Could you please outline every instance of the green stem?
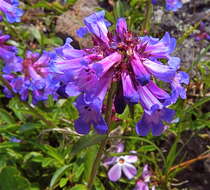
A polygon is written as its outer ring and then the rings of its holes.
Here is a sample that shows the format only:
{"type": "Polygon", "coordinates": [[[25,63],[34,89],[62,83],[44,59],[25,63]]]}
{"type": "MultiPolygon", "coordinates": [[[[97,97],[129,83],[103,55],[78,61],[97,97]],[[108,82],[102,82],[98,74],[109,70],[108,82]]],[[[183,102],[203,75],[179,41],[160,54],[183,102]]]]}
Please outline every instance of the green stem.
{"type": "MultiPolygon", "coordinates": [[[[92,187],[100,165],[101,158],[104,152],[105,147],[109,136],[109,130],[105,138],[101,143],[95,159],[93,164],[90,176],[88,182],[87,188],[88,190],[92,190],[92,187]]],[[[112,85],[109,91],[107,99],[106,109],[105,120],[110,130],[111,119],[112,113],[112,107],[113,99],[115,91],[116,88],[114,83],[112,83],[112,85]]]]}
{"type": "Polygon", "coordinates": [[[144,22],[143,27],[141,33],[141,35],[143,35],[146,33],[144,32],[149,33],[150,30],[151,20],[152,15],[153,7],[151,0],[148,0],[147,2],[146,9],[146,13],[144,22]]]}
{"type": "MultiPolygon", "coordinates": [[[[21,101],[21,103],[23,103],[30,111],[34,113],[34,116],[35,114],[37,118],[45,122],[47,125],[48,126],[56,127],[56,125],[52,122],[49,120],[48,120],[41,114],[35,109],[28,104],[27,102],[21,101]]],[[[14,93],[12,88],[8,81],[0,75],[0,80],[10,91],[14,96],[14,97],[18,97],[19,100],[21,100],[20,96],[19,96],[15,93],[14,93]]]]}

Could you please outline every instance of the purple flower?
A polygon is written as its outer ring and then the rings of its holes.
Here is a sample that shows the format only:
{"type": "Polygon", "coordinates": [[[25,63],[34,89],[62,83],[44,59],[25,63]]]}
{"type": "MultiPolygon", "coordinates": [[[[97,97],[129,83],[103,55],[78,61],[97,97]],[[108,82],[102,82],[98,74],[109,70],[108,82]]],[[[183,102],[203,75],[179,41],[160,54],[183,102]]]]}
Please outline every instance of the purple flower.
{"type": "Polygon", "coordinates": [[[181,71],[177,73],[173,79],[171,83],[172,91],[171,97],[170,101],[173,103],[175,103],[179,97],[179,95],[182,99],[186,99],[186,89],[181,85],[183,84],[187,84],[185,85],[189,84],[189,75],[186,73],[181,71]]]}
{"type": "MultiPolygon", "coordinates": [[[[148,165],[145,165],[143,169],[143,170],[142,174],[141,179],[138,180],[134,189],[135,190],[149,190],[149,187],[150,179],[152,175],[148,168],[148,165]]],[[[155,190],[155,186],[152,186],[152,190],[155,190]]]]}
{"type": "Polygon", "coordinates": [[[143,114],[142,119],[138,122],[136,126],[136,130],[137,134],[141,135],[142,136],[146,136],[151,131],[153,135],[154,136],[158,136],[162,134],[162,133],[166,128],[166,127],[163,122],[171,123],[174,117],[175,113],[175,111],[167,108],[162,108],[164,109],[157,110],[153,113],[150,115],[146,113],[143,114]]]}
{"type": "Polygon", "coordinates": [[[21,142],[21,140],[16,138],[17,137],[12,137],[11,139],[10,137],[10,142],[19,143],[21,142]]]}
{"type": "Polygon", "coordinates": [[[206,31],[206,27],[204,22],[201,22],[199,28],[200,32],[199,30],[199,33],[191,35],[195,38],[194,39],[198,41],[206,39],[206,40],[210,40],[210,36],[206,31]]]}
{"type": "MultiPolygon", "coordinates": [[[[80,50],[74,49],[69,43],[72,41],[68,39],[65,45],[55,50],[56,57],[53,61],[53,69],[56,73],[57,79],[61,81],[65,86],[65,92],[70,96],[76,96],[83,93],[87,102],[99,98],[102,102],[112,81],[117,82],[117,93],[114,101],[115,109],[119,114],[124,111],[126,104],[135,104],[140,103],[148,117],[157,118],[155,113],[159,110],[165,110],[165,107],[175,102],[178,93],[177,78],[177,71],[180,66],[180,58],[171,56],[171,53],[175,50],[176,40],[169,35],[169,33],[165,33],[162,39],[154,38],[149,36],[139,37],[129,31],[125,19],[123,18],[118,19],[115,32],[111,33],[108,31],[107,22],[104,17],[104,12],[100,11],[87,17],[84,22],[86,26],[79,31],[80,37],[84,32],[84,28],[91,34],[94,44],[92,48],[80,50]],[[154,79],[162,81],[171,84],[172,88],[172,93],[171,95],[164,90],[160,88],[155,84],[154,79]],[[104,96],[99,97],[100,93],[104,96]]],[[[159,129],[162,124],[161,119],[157,123],[159,129]]],[[[156,118],[148,130],[154,125],[157,120],[156,118]]],[[[81,112],[85,114],[88,112],[81,112]]]]}
{"type": "Polygon", "coordinates": [[[101,114],[101,110],[102,104],[101,100],[99,98],[95,98],[91,101],[90,102],[85,98],[84,94],[81,94],[77,99],[75,105],[79,112],[79,117],[76,121],[75,119],[75,129],[78,133],[83,134],[88,134],[92,124],[97,133],[101,134],[105,134],[107,132],[108,128],[101,114]]]}
{"type": "Polygon", "coordinates": [[[4,13],[6,17],[6,18],[9,23],[20,22],[20,18],[23,14],[23,10],[19,8],[18,9],[19,4],[19,0],[0,0],[0,11],[4,13]]]}
{"type": "Polygon", "coordinates": [[[166,0],[166,10],[171,11],[176,11],[180,8],[182,7],[182,1],[180,0],[166,0]]]}
{"type": "Polygon", "coordinates": [[[3,72],[8,74],[12,72],[15,72],[22,71],[22,58],[21,58],[16,55],[17,53],[17,48],[13,46],[8,45],[5,43],[9,40],[10,36],[8,35],[4,35],[0,30],[0,59],[2,59],[4,61],[5,65],[3,69],[3,72]]]}
{"type": "MultiPolygon", "coordinates": [[[[103,163],[106,165],[113,165],[110,169],[108,173],[108,176],[111,181],[116,181],[120,179],[122,175],[123,172],[128,179],[132,179],[137,173],[137,169],[132,165],[133,163],[137,162],[138,159],[137,156],[133,155],[127,155],[125,156],[113,157],[108,159],[103,163]]],[[[118,147],[119,147],[116,152],[121,153],[119,152],[123,152],[124,148],[123,144],[119,144],[118,147]]]]}
{"type": "MultiPolygon", "coordinates": [[[[51,54],[47,52],[45,52],[41,55],[38,53],[33,53],[29,51],[26,54],[26,58],[23,60],[22,65],[22,71],[21,75],[16,74],[4,75],[5,79],[7,79],[13,89],[14,93],[18,93],[21,97],[22,100],[27,100],[30,91],[32,94],[32,100],[35,105],[38,101],[42,101],[47,100],[49,95],[51,95],[55,98],[57,98],[57,94],[56,92],[59,86],[59,82],[58,81],[54,79],[54,76],[51,70],[50,65],[51,54]]],[[[11,97],[11,93],[6,87],[4,91],[8,97],[11,97]]]]}
{"type": "Polygon", "coordinates": [[[89,32],[95,35],[95,37],[96,37],[102,40],[103,42],[108,43],[109,40],[107,34],[108,34],[108,30],[107,27],[111,25],[110,24],[107,20],[104,19],[105,13],[106,12],[102,10],[102,11],[97,12],[89,16],[84,19],[84,22],[86,26],[81,28],[77,31],[78,36],[82,37],[89,32]]]}
{"type": "MultiPolygon", "coordinates": [[[[165,0],[165,7],[167,11],[174,11],[174,12],[178,10],[178,9],[182,7],[182,0],[165,0]]],[[[152,4],[156,5],[157,3],[158,5],[158,1],[156,0],[152,0],[152,4]]]]}

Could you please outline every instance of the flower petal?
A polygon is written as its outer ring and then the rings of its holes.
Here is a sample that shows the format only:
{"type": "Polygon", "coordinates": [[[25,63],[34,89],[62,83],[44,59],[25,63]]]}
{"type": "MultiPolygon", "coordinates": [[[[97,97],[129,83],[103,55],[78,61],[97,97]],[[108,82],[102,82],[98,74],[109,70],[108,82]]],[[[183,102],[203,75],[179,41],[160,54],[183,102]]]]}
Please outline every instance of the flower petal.
{"type": "Polygon", "coordinates": [[[126,163],[123,165],[122,164],[122,169],[124,173],[128,179],[132,179],[137,173],[137,170],[132,164],[126,163]]]}
{"type": "Polygon", "coordinates": [[[84,121],[80,118],[76,120],[75,120],[74,124],[76,132],[80,134],[88,134],[90,130],[90,124],[84,121]]]}
{"type": "Polygon", "coordinates": [[[116,164],[109,170],[108,175],[108,176],[110,180],[115,182],[116,181],[120,179],[122,174],[122,171],[120,170],[122,170],[120,165],[116,164]]]}

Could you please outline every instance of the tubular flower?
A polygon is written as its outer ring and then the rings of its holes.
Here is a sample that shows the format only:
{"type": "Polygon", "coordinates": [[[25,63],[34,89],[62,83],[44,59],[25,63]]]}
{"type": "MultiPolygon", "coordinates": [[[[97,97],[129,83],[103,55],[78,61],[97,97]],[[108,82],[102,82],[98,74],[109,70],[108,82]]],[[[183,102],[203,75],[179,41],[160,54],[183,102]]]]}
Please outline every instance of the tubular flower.
{"type": "MultiPolygon", "coordinates": [[[[165,7],[167,11],[174,11],[174,12],[178,10],[178,9],[182,7],[183,3],[182,5],[182,0],[165,0],[165,7]]],[[[158,1],[156,0],[152,0],[152,4],[156,5],[157,3],[158,5],[158,1]]]]}
{"type": "MultiPolygon", "coordinates": [[[[138,180],[134,189],[135,190],[149,190],[149,187],[150,179],[152,175],[148,168],[148,165],[145,165],[143,169],[143,170],[142,174],[141,179],[138,180]]],[[[152,190],[155,190],[155,186],[152,186],[152,190]]]]}
{"type": "Polygon", "coordinates": [[[7,45],[6,42],[9,40],[10,36],[8,35],[4,35],[0,30],[0,59],[2,59],[5,64],[5,65],[3,69],[3,73],[4,72],[8,74],[12,72],[17,72],[22,70],[22,59],[16,55],[17,51],[17,49],[16,47],[7,45]]]}
{"type": "MultiPolygon", "coordinates": [[[[33,102],[34,104],[40,101],[47,100],[48,96],[51,95],[55,98],[57,97],[56,91],[59,87],[59,83],[53,78],[52,71],[51,71],[49,66],[51,57],[50,53],[46,52],[45,52],[41,55],[38,53],[33,53],[29,51],[26,54],[26,58],[23,60],[22,65],[22,75],[11,74],[9,75],[4,75],[5,77],[9,82],[14,92],[20,94],[22,100],[27,100],[30,90],[32,93],[33,102]]],[[[7,88],[5,88],[5,92],[9,97],[11,93],[12,92],[9,93],[7,88]]]]}
{"type": "Polygon", "coordinates": [[[20,18],[23,14],[23,10],[19,8],[18,9],[19,4],[19,0],[0,0],[0,11],[4,13],[6,17],[6,18],[9,23],[20,22],[20,18]]]}
{"type": "MultiPolygon", "coordinates": [[[[131,155],[125,155],[127,156],[122,156],[109,158],[105,160],[104,165],[113,165],[109,171],[108,174],[109,179],[112,181],[116,181],[120,179],[122,175],[122,171],[128,179],[132,179],[137,173],[137,169],[132,165],[133,163],[137,162],[138,159],[137,156],[131,155]]],[[[124,146],[123,144],[119,144],[117,149],[116,152],[119,153],[124,151],[124,146]]],[[[133,152],[132,150],[131,152],[133,152]]]]}
{"type": "Polygon", "coordinates": [[[124,18],[118,19],[114,33],[109,32],[107,27],[109,22],[104,19],[104,11],[100,11],[86,18],[84,22],[86,26],[76,32],[82,37],[85,30],[91,34],[94,44],[92,48],[80,50],[75,50],[70,44],[68,39],[66,44],[56,50],[56,58],[53,62],[53,68],[58,78],[66,87],[65,92],[70,96],[84,94],[85,101],[91,101],[103,94],[100,99],[102,103],[106,93],[109,88],[112,81],[117,82],[117,88],[114,103],[115,109],[119,114],[124,111],[126,104],[135,104],[140,103],[144,109],[145,113],[150,117],[155,117],[155,122],[151,123],[153,127],[159,127],[164,119],[156,117],[156,112],[163,109],[167,106],[174,102],[174,94],[178,94],[177,89],[177,82],[172,83],[176,78],[180,63],[180,58],[171,56],[171,53],[175,50],[176,40],[166,33],[162,39],[154,38],[149,36],[139,37],[128,31],[126,22],[124,18]],[[171,84],[174,92],[170,94],[157,86],[154,81],[155,78],[161,81],[171,84]],[[165,59],[164,63],[160,62],[165,59]],[[105,85],[105,88],[100,87],[105,85]]]}

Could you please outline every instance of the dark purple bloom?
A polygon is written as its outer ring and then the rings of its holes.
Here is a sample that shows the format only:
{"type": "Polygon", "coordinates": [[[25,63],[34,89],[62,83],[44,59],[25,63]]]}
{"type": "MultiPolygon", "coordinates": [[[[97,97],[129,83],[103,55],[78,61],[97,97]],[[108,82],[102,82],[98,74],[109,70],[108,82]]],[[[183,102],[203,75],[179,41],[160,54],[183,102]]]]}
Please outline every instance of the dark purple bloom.
{"type": "MultiPolygon", "coordinates": [[[[104,165],[113,165],[110,169],[108,173],[108,176],[111,181],[116,181],[120,179],[122,175],[122,171],[128,179],[132,179],[137,173],[137,169],[132,165],[133,163],[137,162],[138,158],[137,156],[133,155],[127,155],[125,156],[113,157],[105,160],[104,165]]],[[[119,153],[124,151],[124,147],[123,144],[119,144],[118,147],[119,147],[116,152],[118,152],[119,153]]]]}
{"type": "MultiPolygon", "coordinates": [[[[57,77],[66,87],[65,92],[70,96],[76,96],[83,93],[88,101],[94,100],[98,97],[102,102],[108,89],[112,81],[116,81],[118,85],[114,103],[117,113],[123,113],[126,104],[135,104],[140,103],[148,116],[153,118],[157,110],[165,110],[165,107],[175,102],[174,93],[170,94],[157,86],[154,82],[153,78],[171,84],[173,91],[177,93],[178,86],[175,81],[177,77],[177,70],[180,66],[180,58],[171,56],[171,53],[175,50],[176,40],[169,35],[169,33],[165,33],[162,39],[154,38],[149,36],[139,37],[131,33],[127,28],[126,20],[123,18],[118,19],[116,26],[116,31],[112,33],[108,32],[107,22],[104,18],[104,12],[100,11],[87,17],[84,22],[86,26],[78,31],[82,37],[86,29],[90,34],[91,32],[94,45],[92,48],[80,50],[74,49],[69,43],[72,41],[68,39],[66,44],[56,50],[56,58],[53,62],[53,68],[56,73],[57,77]],[[99,94],[103,94],[103,98],[99,98],[99,94]],[[164,63],[160,61],[165,60],[164,63]]],[[[158,122],[159,128],[162,123],[160,118],[158,122]]],[[[156,132],[155,135],[160,134],[156,132]]]]}
{"type": "Polygon", "coordinates": [[[0,0],[0,11],[4,13],[6,17],[6,18],[9,23],[20,22],[20,18],[23,14],[23,10],[19,8],[18,9],[19,4],[19,0],[0,0]]]}
{"type": "Polygon", "coordinates": [[[199,28],[199,33],[191,35],[196,39],[194,40],[197,40],[198,41],[206,39],[206,40],[210,40],[210,36],[206,30],[206,27],[204,22],[201,22],[199,28]]]}
{"type": "Polygon", "coordinates": [[[3,69],[3,72],[8,74],[12,72],[17,72],[22,70],[22,59],[16,55],[17,53],[17,48],[13,46],[8,45],[5,43],[9,40],[10,36],[8,35],[4,35],[0,30],[0,59],[2,59],[4,61],[5,65],[3,69]]]}
{"type": "Polygon", "coordinates": [[[143,114],[142,119],[138,122],[136,126],[136,130],[137,134],[141,135],[142,136],[146,136],[151,131],[153,135],[153,136],[157,136],[161,135],[161,134],[166,128],[163,122],[171,123],[172,119],[173,120],[175,113],[175,111],[167,108],[162,108],[164,109],[157,110],[150,115],[146,113],[143,114]]]}
{"type": "MultiPolygon", "coordinates": [[[[149,187],[150,179],[152,175],[148,168],[148,165],[145,165],[143,169],[143,170],[142,174],[141,179],[138,180],[134,189],[135,190],[149,190],[149,187]]],[[[155,186],[152,186],[152,190],[155,190],[155,186]]]]}

